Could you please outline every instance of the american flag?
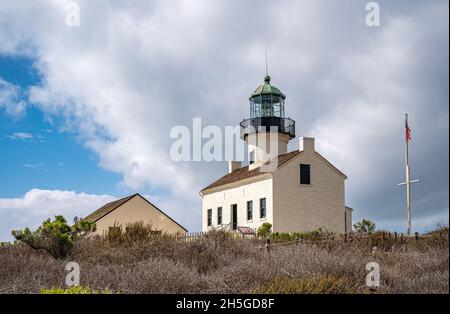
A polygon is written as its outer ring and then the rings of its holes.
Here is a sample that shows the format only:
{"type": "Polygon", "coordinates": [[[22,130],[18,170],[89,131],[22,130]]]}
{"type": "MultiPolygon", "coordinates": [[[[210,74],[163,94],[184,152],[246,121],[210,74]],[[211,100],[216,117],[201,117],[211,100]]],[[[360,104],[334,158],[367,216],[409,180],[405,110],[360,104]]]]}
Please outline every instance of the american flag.
{"type": "Polygon", "coordinates": [[[410,127],[409,129],[407,116],[406,114],[405,125],[405,141],[408,142],[411,140],[410,127]]]}

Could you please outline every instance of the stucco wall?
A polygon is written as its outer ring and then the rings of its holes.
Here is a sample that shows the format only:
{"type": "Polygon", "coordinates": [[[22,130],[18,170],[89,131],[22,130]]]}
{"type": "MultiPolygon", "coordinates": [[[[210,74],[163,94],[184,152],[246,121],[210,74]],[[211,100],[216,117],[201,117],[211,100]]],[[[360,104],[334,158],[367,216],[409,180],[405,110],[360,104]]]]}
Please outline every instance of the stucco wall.
{"type": "Polygon", "coordinates": [[[272,179],[270,178],[261,181],[255,182],[221,191],[216,192],[209,194],[203,195],[202,208],[202,227],[203,231],[210,230],[207,226],[207,209],[212,209],[212,224],[211,228],[218,228],[217,221],[217,207],[222,206],[222,221],[223,225],[231,223],[231,204],[237,204],[238,222],[238,226],[247,226],[253,228],[257,228],[266,221],[272,223],[273,216],[272,205],[272,179]],[[266,219],[259,219],[260,213],[259,199],[262,198],[266,198],[266,219]],[[247,201],[251,200],[253,201],[253,221],[247,221],[247,201]]]}
{"type": "Polygon", "coordinates": [[[147,224],[151,224],[155,230],[160,230],[171,234],[180,233],[184,233],[186,231],[153,206],[139,196],[136,196],[113,211],[97,221],[96,222],[97,229],[96,234],[101,234],[116,222],[120,223],[124,228],[127,223],[142,221],[147,224]]]}
{"type": "Polygon", "coordinates": [[[249,158],[250,160],[250,152],[255,152],[255,163],[249,166],[249,170],[251,170],[258,167],[264,163],[271,158],[273,158],[279,155],[287,153],[287,146],[289,141],[289,137],[287,134],[268,132],[266,133],[252,133],[248,135],[247,139],[249,158]]]}
{"type": "Polygon", "coordinates": [[[346,232],[351,232],[352,230],[352,209],[346,207],[346,221],[347,227],[346,232]]]}
{"type": "Polygon", "coordinates": [[[273,220],[273,228],[274,232],[308,231],[320,228],[325,228],[330,231],[342,233],[345,229],[345,204],[344,177],[334,170],[313,151],[303,151],[303,152],[283,166],[273,175],[273,205],[275,209],[273,220]],[[300,164],[310,164],[311,180],[311,185],[300,185],[299,170],[300,164]]]}

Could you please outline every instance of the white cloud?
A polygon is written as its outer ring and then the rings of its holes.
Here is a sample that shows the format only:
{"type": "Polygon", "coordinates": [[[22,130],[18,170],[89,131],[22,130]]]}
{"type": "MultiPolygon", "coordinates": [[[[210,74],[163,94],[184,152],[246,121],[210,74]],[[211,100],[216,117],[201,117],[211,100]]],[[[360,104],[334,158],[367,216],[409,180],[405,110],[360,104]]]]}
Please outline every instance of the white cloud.
{"type": "Polygon", "coordinates": [[[16,140],[18,139],[23,140],[32,139],[34,137],[33,134],[26,132],[15,132],[6,136],[10,139],[16,140]]]}
{"type": "Polygon", "coordinates": [[[21,116],[24,112],[26,107],[26,103],[21,99],[20,92],[20,87],[4,80],[0,76],[0,108],[7,114],[11,116],[16,116],[14,117],[21,116]]]}
{"type": "MultiPolygon", "coordinates": [[[[101,167],[122,174],[122,185],[132,189],[163,190],[164,202],[183,219],[198,221],[193,226],[200,227],[200,201],[198,190],[225,172],[226,166],[209,163],[174,163],[169,160],[169,129],[176,125],[190,125],[193,117],[202,116],[204,124],[226,125],[240,122],[248,113],[247,98],[264,76],[264,49],[269,50],[269,67],[273,80],[287,95],[286,112],[297,121],[297,136],[314,135],[320,152],[348,175],[347,204],[354,207],[356,217],[374,216],[378,219],[398,219],[402,214],[403,193],[395,185],[403,179],[402,114],[410,112],[414,144],[410,147],[415,170],[432,184],[417,186],[417,198],[422,199],[434,189],[448,189],[448,2],[381,2],[382,26],[377,28],[366,27],[364,5],[359,2],[313,1],[254,2],[250,1],[137,1],[124,5],[117,2],[97,1],[80,1],[81,27],[66,27],[64,23],[64,1],[29,1],[28,5],[9,3],[1,4],[8,18],[0,19],[0,53],[25,54],[35,59],[43,84],[29,89],[29,100],[47,114],[66,117],[65,129],[77,132],[85,145],[99,156],[101,167]]],[[[422,213],[448,207],[448,194],[439,193],[417,210],[422,213]]]]}
{"type": "Polygon", "coordinates": [[[43,163],[26,163],[22,165],[25,166],[23,167],[34,169],[40,169],[46,165],[43,163]]]}
{"type": "Polygon", "coordinates": [[[21,229],[26,227],[35,228],[45,219],[54,217],[56,215],[63,215],[70,223],[75,216],[80,217],[84,217],[106,203],[118,198],[110,195],[99,195],[83,193],[79,193],[71,191],[32,189],[19,198],[0,198],[0,217],[2,217],[0,221],[0,241],[7,241],[11,240],[11,231],[17,229],[21,229]]]}

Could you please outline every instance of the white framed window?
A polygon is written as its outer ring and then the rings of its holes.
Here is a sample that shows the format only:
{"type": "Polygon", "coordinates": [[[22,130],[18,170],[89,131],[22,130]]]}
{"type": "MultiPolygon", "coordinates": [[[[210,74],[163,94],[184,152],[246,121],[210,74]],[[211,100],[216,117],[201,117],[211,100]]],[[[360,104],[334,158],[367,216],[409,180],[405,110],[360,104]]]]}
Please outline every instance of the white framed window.
{"type": "Polygon", "coordinates": [[[212,225],[212,209],[208,209],[207,212],[207,225],[208,227],[212,225]]]}
{"type": "Polygon", "coordinates": [[[222,207],[218,207],[217,210],[217,225],[222,225],[222,207]]]}
{"type": "Polygon", "coordinates": [[[253,201],[247,201],[247,221],[249,221],[253,220],[253,201]]]}
{"type": "Polygon", "coordinates": [[[266,218],[266,198],[262,198],[259,200],[260,204],[260,219],[266,218]]]}

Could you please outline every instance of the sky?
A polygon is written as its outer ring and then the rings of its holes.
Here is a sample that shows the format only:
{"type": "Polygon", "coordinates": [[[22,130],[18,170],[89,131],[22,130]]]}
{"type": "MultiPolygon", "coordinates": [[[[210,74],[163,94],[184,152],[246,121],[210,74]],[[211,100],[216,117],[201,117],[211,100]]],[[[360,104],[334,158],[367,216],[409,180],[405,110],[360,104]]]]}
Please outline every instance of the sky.
{"type": "MultiPolygon", "coordinates": [[[[421,232],[432,229],[439,223],[449,224],[449,1],[379,1],[380,26],[370,28],[366,23],[366,1],[309,1],[285,0],[275,1],[113,1],[18,0],[0,2],[0,241],[11,241],[10,230],[37,226],[45,219],[61,213],[69,219],[85,216],[106,202],[134,193],[139,192],[192,232],[201,230],[201,199],[198,191],[227,172],[227,161],[172,161],[170,157],[170,130],[177,125],[192,128],[193,118],[201,117],[203,126],[212,125],[222,128],[237,124],[249,115],[248,97],[264,79],[266,51],[272,82],[286,94],[286,115],[296,120],[296,136],[314,136],[319,152],[346,174],[346,205],[354,209],[353,220],[372,219],[380,229],[406,232],[405,188],[396,185],[405,180],[404,157],[404,114],[408,113],[412,139],[410,146],[411,176],[422,180],[412,186],[413,230],[421,232]],[[73,13],[73,2],[79,6],[79,26],[68,23],[67,16],[73,13]]],[[[298,139],[289,143],[290,150],[298,149],[298,139]]]]}

